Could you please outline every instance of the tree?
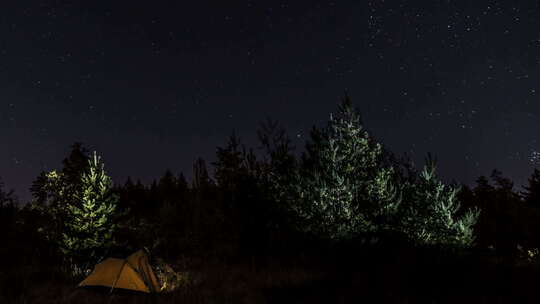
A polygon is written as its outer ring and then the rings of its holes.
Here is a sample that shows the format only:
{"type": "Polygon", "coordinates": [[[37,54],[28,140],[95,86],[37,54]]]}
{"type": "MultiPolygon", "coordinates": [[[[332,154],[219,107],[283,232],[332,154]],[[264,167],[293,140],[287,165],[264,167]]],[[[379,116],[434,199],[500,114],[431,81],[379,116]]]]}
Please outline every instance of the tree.
{"type": "Polygon", "coordinates": [[[190,215],[188,219],[187,229],[189,236],[191,245],[197,247],[198,253],[209,253],[209,248],[217,248],[213,242],[220,240],[229,235],[224,230],[224,218],[222,201],[217,194],[215,181],[209,177],[206,163],[202,158],[198,158],[194,163],[193,168],[193,176],[190,199],[187,205],[190,215]]]}
{"type": "Polygon", "coordinates": [[[84,147],[82,143],[74,143],[71,147],[70,154],[62,162],[63,166],[61,171],[41,172],[32,185],[30,190],[33,195],[33,202],[42,206],[48,205],[49,207],[64,203],[73,199],[79,188],[81,183],[81,174],[87,169],[89,156],[88,155],[89,151],[84,147]],[[59,187],[62,188],[62,198],[66,201],[60,202],[59,187]]]}
{"type": "Polygon", "coordinates": [[[4,184],[1,178],[0,181],[0,209],[3,208],[8,208],[15,207],[17,200],[14,194],[13,190],[6,191],[4,188],[4,184]]]}
{"type": "Polygon", "coordinates": [[[192,188],[198,192],[203,192],[214,186],[214,182],[210,177],[207,170],[206,162],[201,158],[197,158],[193,166],[193,175],[192,188]]]}
{"type": "Polygon", "coordinates": [[[4,189],[4,183],[0,178],[0,228],[2,228],[2,232],[0,234],[4,232],[13,226],[15,222],[15,216],[18,208],[17,207],[18,202],[13,190],[8,191],[4,189]]]}
{"type": "Polygon", "coordinates": [[[178,190],[185,195],[187,194],[187,192],[189,189],[188,183],[183,173],[181,172],[176,178],[178,190]]]}
{"type": "MultiPolygon", "coordinates": [[[[277,204],[273,210],[282,214],[290,209],[288,203],[296,201],[299,197],[290,197],[298,192],[290,188],[295,185],[298,179],[299,167],[299,162],[293,153],[294,147],[284,128],[279,125],[278,122],[269,119],[264,123],[262,123],[257,131],[257,135],[261,146],[260,148],[263,152],[263,159],[260,165],[262,183],[264,198],[277,204]]],[[[289,214],[289,217],[293,214],[289,214]]]]}
{"type": "Polygon", "coordinates": [[[90,163],[89,160],[90,159],[89,155],[90,151],[81,143],[77,142],[72,145],[72,149],[69,156],[62,161],[63,167],[62,174],[69,182],[67,190],[72,194],[77,194],[82,183],[81,177],[83,172],[85,172],[88,168],[90,163]]]}
{"type": "Polygon", "coordinates": [[[475,205],[482,211],[479,218],[476,228],[478,237],[477,240],[478,245],[485,248],[489,246],[496,245],[497,223],[497,203],[495,199],[495,189],[489,182],[488,178],[485,176],[479,176],[476,181],[476,185],[473,190],[475,205]]]}
{"type": "Polygon", "coordinates": [[[113,237],[116,227],[117,227],[114,220],[118,213],[117,211],[118,197],[111,192],[112,186],[112,182],[110,178],[106,173],[104,169],[104,165],[99,156],[94,152],[88,163],[88,167],[81,176],[81,184],[75,196],[77,200],[67,206],[66,228],[62,235],[60,248],[68,260],[76,266],[83,270],[87,269],[103,258],[113,245],[114,238],[113,237]]]}
{"type": "Polygon", "coordinates": [[[533,173],[528,180],[528,186],[524,186],[525,191],[522,194],[524,201],[531,206],[540,207],[540,170],[535,168],[533,173]]]}
{"type": "Polygon", "coordinates": [[[58,245],[62,242],[62,233],[66,229],[65,224],[69,205],[76,201],[82,183],[81,179],[83,172],[87,169],[89,157],[88,156],[88,151],[81,143],[74,143],[68,157],[63,160],[63,167],[61,171],[54,170],[47,172],[41,172],[32,185],[30,190],[33,196],[31,208],[39,213],[41,218],[39,231],[50,243],[58,245]]]}
{"type": "Polygon", "coordinates": [[[311,141],[306,144],[307,153],[303,155],[298,182],[294,190],[298,191],[299,204],[295,204],[295,209],[304,222],[304,227],[306,231],[322,237],[336,240],[349,239],[364,235],[373,235],[385,229],[391,218],[397,211],[400,201],[394,170],[390,167],[385,166],[383,148],[362,126],[359,114],[353,109],[350,99],[346,96],[339,107],[338,116],[331,115],[327,127],[320,129],[314,127],[311,133],[311,141]]]}
{"type": "Polygon", "coordinates": [[[450,247],[469,247],[475,239],[473,228],[478,219],[479,213],[478,209],[466,210],[463,215],[458,215],[460,211],[460,203],[457,196],[460,190],[458,187],[443,184],[436,176],[436,162],[429,156],[417,181],[413,183],[407,183],[404,188],[403,205],[401,209],[400,222],[396,228],[405,233],[408,238],[418,245],[434,245],[450,247]]]}
{"type": "Polygon", "coordinates": [[[429,158],[427,164],[420,173],[410,166],[410,162],[403,163],[382,147],[363,127],[359,114],[353,108],[347,95],[343,100],[335,117],[331,115],[327,126],[320,129],[314,127],[295,180],[289,185],[283,185],[280,192],[288,193],[290,203],[296,211],[305,231],[326,239],[343,240],[359,238],[363,240],[375,241],[382,238],[399,236],[419,245],[470,246],[474,239],[473,227],[478,219],[479,210],[461,210],[457,195],[460,188],[446,185],[437,179],[435,162],[429,158]]]}
{"type": "Polygon", "coordinates": [[[290,139],[287,134],[285,129],[276,121],[267,118],[267,121],[261,124],[257,132],[258,139],[261,145],[260,149],[262,149],[265,154],[264,164],[265,170],[273,180],[289,177],[297,166],[297,160],[293,152],[295,148],[292,144],[290,139]]]}
{"type": "Polygon", "coordinates": [[[523,239],[520,231],[520,227],[524,219],[519,219],[519,209],[521,206],[520,198],[518,194],[513,191],[513,183],[509,178],[503,177],[502,172],[496,169],[492,171],[491,178],[494,185],[490,205],[493,215],[490,219],[495,225],[495,245],[498,252],[511,259],[516,255],[518,243],[523,244],[523,239]]]}
{"type": "Polygon", "coordinates": [[[298,215],[291,207],[291,203],[298,201],[298,191],[293,187],[297,186],[299,162],[294,153],[294,147],[285,129],[276,121],[268,119],[260,125],[257,131],[258,140],[261,145],[259,148],[262,152],[262,159],[259,164],[260,170],[259,184],[260,189],[259,200],[264,203],[268,243],[268,247],[274,250],[291,251],[291,244],[302,245],[297,240],[297,230],[295,226],[299,222],[298,215]]]}
{"type": "Polygon", "coordinates": [[[229,195],[228,199],[230,203],[235,200],[234,194],[235,195],[239,187],[240,179],[247,175],[247,169],[244,162],[245,147],[241,144],[239,139],[233,131],[225,148],[217,147],[216,156],[218,160],[212,163],[214,167],[217,185],[229,195]]]}
{"type": "Polygon", "coordinates": [[[225,147],[218,147],[216,153],[217,160],[213,163],[217,185],[221,195],[224,209],[224,213],[227,226],[231,229],[233,238],[238,240],[238,244],[244,247],[242,249],[252,249],[259,248],[265,239],[267,219],[267,202],[261,198],[261,165],[255,156],[254,152],[250,149],[248,150],[241,142],[240,138],[233,133],[230,137],[225,147]]]}
{"type": "Polygon", "coordinates": [[[473,190],[474,195],[477,197],[481,198],[485,198],[485,202],[491,200],[490,195],[494,190],[493,186],[490,185],[488,179],[484,176],[480,176],[476,181],[476,185],[474,189],[473,190]]]}
{"type": "Polygon", "coordinates": [[[112,182],[105,172],[103,164],[95,151],[92,157],[88,157],[88,150],[77,142],[72,146],[72,150],[68,157],[63,160],[63,168],[59,171],[42,172],[34,182],[31,189],[33,195],[32,208],[40,214],[39,219],[38,230],[45,238],[69,267],[76,267],[70,270],[85,270],[99,260],[111,246],[112,234],[117,226],[112,221],[119,215],[117,206],[118,198],[112,191],[112,182]]]}

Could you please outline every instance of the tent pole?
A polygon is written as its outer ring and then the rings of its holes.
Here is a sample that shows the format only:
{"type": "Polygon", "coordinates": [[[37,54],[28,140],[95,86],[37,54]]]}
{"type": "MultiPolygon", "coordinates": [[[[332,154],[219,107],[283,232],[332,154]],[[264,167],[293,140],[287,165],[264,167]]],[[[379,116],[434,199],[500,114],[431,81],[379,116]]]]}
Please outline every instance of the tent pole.
{"type": "Polygon", "coordinates": [[[111,288],[110,293],[112,293],[112,291],[113,291],[122,272],[124,267],[127,262],[128,261],[124,259],[124,261],[121,267],[113,284],[111,288]]]}

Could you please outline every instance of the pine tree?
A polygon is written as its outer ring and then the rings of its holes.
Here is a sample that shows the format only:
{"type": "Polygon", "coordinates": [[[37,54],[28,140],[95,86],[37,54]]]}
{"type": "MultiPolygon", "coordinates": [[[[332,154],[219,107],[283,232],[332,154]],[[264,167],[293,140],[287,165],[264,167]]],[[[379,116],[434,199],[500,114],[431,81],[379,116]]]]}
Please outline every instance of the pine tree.
{"type": "Polygon", "coordinates": [[[176,178],[179,191],[184,194],[188,191],[189,188],[187,180],[182,172],[176,177],[176,178]]]}
{"type": "Polygon", "coordinates": [[[170,170],[166,170],[163,176],[159,180],[157,184],[158,200],[156,203],[160,205],[167,204],[172,204],[176,203],[179,197],[177,191],[177,182],[176,177],[170,170]]]}
{"type": "Polygon", "coordinates": [[[31,189],[34,198],[30,207],[40,215],[40,223],[38,223],[38,231],[46,240],[55,245],[59,245],[61,242],[62,233],[65,229],[65,222],[68,205],[74,201],[73,191],[71,191],[70,182],[62,172],[54,170],[47,173],[42,172],[34,182],[31,189]]]}
{"type": "Polygon", "coordinates": [[[0,235],[6,232],[14,226],[15,222],[15,216],[18,210],[18,201],[15,195],[13,190],[8,190],[10,191],[5,190],[3,181],[0,178],[0,230],[1,228],[0,235]]]}
{"type": "Polygon", "coordinates": [[[347,96],[340,105],[338,115],[330,117],[328,125],[321,129],[314,128],[295,180],[291,184],[281,187],[288,196],[304,230],[320,237],[337,240],[360,238],[364,240],[374,240],[391,235],[402,235],[415,244],[449,246],[470,246],[474,240],[474,227],[480,214],[478,210],[461,210],[457,197],[458,187],[448,186],[437,179],[435,172],[435,162],[430,159],[420,174],[407,164],[401,164],[388,152],[363,128],[359,115],[352,107],[347,96]]]}
{"type": "Polygon", "coordinates": [[[540,207],[540,170],[535,168],[533,173],[529,179],[528,180],[528,186],[524,186],[525,191],[521,193],[523,197],[525,202],[532,206],[536,207],[540,207]]]}
{"type": "Polygon", "coordinates": [[[522,238],[522,234],[518,229],[519,224],[515,218],[520,206],[520,198],[518,194],[513,191],[513,182],[508,178],[503,176],[501,171],[494,169],[490,176],[493,183],[493,190],[490,203],[492,218],[488,219],[494,224],[494,233],[495,247],[498,252],[504,256],[510,258],[516,254],[518,244],[522,238]]]}
{"type": "Polygon", "coordinates": [[[478,209],[468,210],[462,215],[458,216],[460,209],[460,204],[457,198],[459,188],[443,184],[436,176],[436,165],[434,160],[428,158],[427,163],[416,182],[407,184],[404,188],[404,197],[400,217],[400,222],[396,227],[415,243],[422,245],[435,245],[451,247],[468,247],[473,243],[474,239],[473,227],[476,223],[478,219],[479,213],[478,209]]]}
{"type": "Polygon", "coordinates": [[[195,192],[200,192],[204,193],[207,190],[215,185],[213,181],[210,177],[207,168],[206,163],[203,158],[199,158],[194,162],[193,169],[193,176],[192,187],[195,192]]]}
{"type": "Polygon", "coordinates": [[[74,143],[67,158],[62,161],[63,165],[62,170],[53,170],[49,172],[41,172],[32,185],[30,190],[33,196],[31,204],[31,209],[37,211],[40,215],[39,231],[43,237],[52,243],[57,245],[61,243],[62,233],[65,229],[65,221],[67,214],[67,207],[77,200],[76,196],[80,188],[82,174],[86,169],[88,165],[88,150],[80,143],[74,143]]]}
{"type": "Polygon", "coordinates": [[[90,266],[102,259],[107,252],[113,245],[113,235],[116,228],[114,221],[117,211],[118,197],[111,192],[112,184],[111,180],[104,170],[104,165],[95,151],[89,161],[88,168],[82,175],[81,180],[81,187],[78,192],[77,196],[78,200],[68,206],[67,210],[66,225],[66,229],[62,236],[61,245],[60,247],[63,253],[71,263],[85,271],[90,266]]]}
{"type": "Polygon", "coordinates": [[[339,240],[352,238],[362,235],[371,235],[385,229],[385,225],[396,212],[399,204],[398,186],[394,184],[394,169],[384,166],[384,155],[382,146],[373,139],[363,127],[359,115],[353,108],[349,98],[345,96],[336,117],[331,115],[328,125],[322,129],[314,128],[311,133],[311,142],[306,145],[307,153],[303,157],[297,188],[301,202],[294,207],[304,222],[304,229],[321,237],[339,240]]]}
{"type": "Polygon", "coordinates": [[[482,247],[486,247],[496,245],[497,225],[496,219],[498,210],[496,200],[495,189],[489,182],[488,178],[484,176],[479,176],[476,181],[476,185],[473,189],[475,203],[481,211],[476,227],[477,235],[477,244],[482,247]]]}
{"type": "Polygon", "coordinates": [[[239,241],[238,244],[245,247],[243,249],[253,249],[259,247],[265,238],[266,228],[268,220],[268,204],[261,196],[262,178],[260,172],[261,168],[261,164],[251,149],[247,149],[238,136],[233,132],[228,141],[226,147],[218,147],[216,153],[217,160],[211,164],[214,165],[217,187],[221,196],[228,228],[231,229],[230,235],[239,241]]]}
{"type": "Polygon", "coordinates": [[[298,185],[299,173],[299,161],[293,153],[294,147],[284,128],[276,121],[268,119],[265,123],[262,123],[257,131],[258,138],[261,145],[260,149],[264,152],[262,161],[260,163],[260,172],[261,186],[263,193],[264,199],[274,204],[273,211],[276,212],[273,220],[277,220],[276,225],[283,225],[287,219],[291,219],[292,215],[289,204],[298,200],[300,198],[296,196],[299,192],[294,188],[298,185]]]}
{"type": "Polygon", "coordinates": [[[17,203],[17,199],[16,198],[13,190],[9,190],[9,191],[5,190],[3,181],[0,178],[0,209],[4,208],[10,208],[14,207],[17,203]]]}

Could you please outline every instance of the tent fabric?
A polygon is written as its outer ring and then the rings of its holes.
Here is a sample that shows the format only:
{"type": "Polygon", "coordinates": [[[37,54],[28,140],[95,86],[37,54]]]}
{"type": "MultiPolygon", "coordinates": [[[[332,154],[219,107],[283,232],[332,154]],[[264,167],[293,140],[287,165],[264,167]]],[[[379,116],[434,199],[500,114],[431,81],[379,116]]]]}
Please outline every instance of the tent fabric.
{"type": "Polygon", "coordinates": [[[148,262],[148,258],[144,251],[140,250],[131,255],[125,259],[108,258],[95,266],[94,271],[84,280],[78,286],[101,286],[126,289],[149,293],[159,291],[159,285],[156,277],[148,262]]]}
{"type": "Polygon", "coordinates": [[[126,259],[128,264],[135,269],[137,269],[139,274],[143,280],[147,285],[151,292],[156,292],[160,290],[160,287],[157,279],[148,261],[148,256],[141,249],[131,255],[126,259]]]}

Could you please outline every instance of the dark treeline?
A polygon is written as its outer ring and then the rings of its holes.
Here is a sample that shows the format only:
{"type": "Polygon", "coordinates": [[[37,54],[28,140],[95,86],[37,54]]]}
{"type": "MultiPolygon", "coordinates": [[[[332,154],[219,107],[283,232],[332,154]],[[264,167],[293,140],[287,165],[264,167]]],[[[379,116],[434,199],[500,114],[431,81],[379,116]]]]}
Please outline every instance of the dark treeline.
{"type": "Polygon", "coordinates": [[[516,257],[525,251],[540,248],[540,170],[536,168],[528,180],[528,184],[521,189],[517,188],[509,178],[504,177],[500,171],[494,169],[489,177],[480,176],[473,187],[463,185],[459,197],[464,206],[478,206],[482,211],[475,229],[477,233],[476,246],[480,248],[488,248],[508,257],[516,257]]]}
{"type": "MultiPolygon", "coordinates": [[[[216,148],[216,162],[208,164],[200,158],[193,165],[193,179],[189,182],[181,172],[165,171],[162,177],[147,185],[130,177],[123,183],[112,184],[98,155],[89,151],[83,144],[75,143],[59,170],[39,173],[31,187],[32,201],[22,205],[0,182],[0,233],[4,245],[0,249],[2,267],[6,274],[19,273],[22,266],[32,278],[64,278],[67,272],[74,282],[86,274],[98,262],[109,256],[123,257],[141,248],[147,248],[154,258],[177,269],[180,258],[230,265],[246,264],[257,270],[274,264],[325,269],[339,266],[352,272],[363,263],[375,272],[386,271],[389,276],[398,270],[385,268],[389,261],[404,266],[411,249],[430,249],[430,254],[440,256],[471,254],[477,258],[497,257],[510,264],[535,260],[540,244],[540,171],[535,169],[525,189],[515,189],[513,182],[495,169],[489,178],[480,176],[475,185],[445,185],[436,178],[434,161],[429,157],[423,170],[415,169],[405,157],[395,157],[365,131],[356,112],[345,97],[337,117],[331,117],[327,127],[313,129],[304,153],[298,158],[286,132],[277,122],[269,120],[258,127],[259,148],[248,148],[234,132],[225,146],[216,148]],[[93,226],[77,224],[88,220],[93,226]],[[375,249],[376,255],[365,255],[375,249]]],[[[18,284],[28,284],[26,277],[14,278],[4,275],[0,280],[11,287],[5,298],[12,300],[24,291],[18,284]]]]}

